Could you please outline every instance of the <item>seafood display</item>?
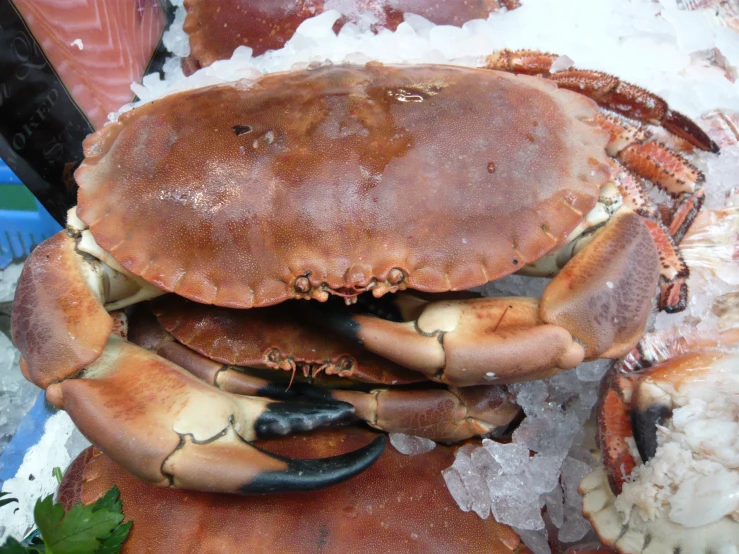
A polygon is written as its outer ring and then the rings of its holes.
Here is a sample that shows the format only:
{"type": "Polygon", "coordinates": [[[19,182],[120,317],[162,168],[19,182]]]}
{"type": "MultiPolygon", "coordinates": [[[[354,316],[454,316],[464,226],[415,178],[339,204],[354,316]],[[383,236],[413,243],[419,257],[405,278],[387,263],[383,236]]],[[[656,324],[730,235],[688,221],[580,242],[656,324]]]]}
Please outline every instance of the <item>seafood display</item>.
{"type": "MultiPolygon", "coordinates": [[[[292,403],[233,394],[200,382],[190,371],[118,337],[109,312],[170,292],[200,303],[240,309],[260,309],[292,299],[326,302],[332,294],[352,303],[365,291],[377,298],[407,288],[430,292],[468,289],[512,273],[565,244],[573,256],[546,288],[542,298],[502,298],[430,301],[406,312],[408,324],[337,310],[319,310],[314,319],[374,353],[440,383],[462,387],[508,383],[544,377],[578,365],[585,358],[618,358],[634,348],[646,325],[655,286],[661,284],[660,307],[673,311],[683,309],[687,292],[680,259],[666,225],[637,213],[647,196],[624,188],[625,202],[611,177],[608,154],[614,155],[681,199],[675,213],[695,204],[703,176],[685,160],[613,118],[600,117],[594,102],[565,88],[583,90],[607,106],[665,126],[708,151],[718,148],[696,125],[650,94],[593,71],[553,75],[566,85],[490,69],[367,65],[331,66],[264,77],[252,86],[225,85],[172,95],[129,112],[84,141],[86,159],[76,173],[80,191],[66,229],[34,250],[20,279],[11,320],[26,377],[47,390],[48,400],[67,411],[89,440],[143,480],[164,486],[239,493],[320,488],[353,476],[374,461],[382,450],[381,439],[344,458],[306,463],[274,457],[249,445],[252,440],[344,421],[353,411],[351,404],[334,400],[292,403]],[[469,114],[461,128],[458,113],[469,114]]],[[[546,74],[553,57],[530,52],[503,52],[490,57],[492,68],[546,74]]]]}
{"type": "MultiPolygon", "coordinates": [[[[388,543],[406,551],[543,552],[645,554],[739,552],[739,479],[736,449],[739,343],[736,291],[707,281],[721,260],[735,260],[739,233],[737,205],[711,191],[709,168],[737,142],[737,113],[719,109],[695,121],[653,93],[605,72],[578,68],[568,57],[535,50],[487,50],[483,58],[442,63],[367,62],[358,55],[334,63],[306,56],[286,70],[270,57],[227,78],[248,45],[258,54],[283,47],[305,20],[338,7],[331,2],[183,2],[176,20],[189,35],[190,57],[164,68],[182,75],[164,95],[152,79],[135,89],[140,96],[84,141],[84,160],[76,171],[77,205],[69,210],[65,230],[40,245],[27,260],[13,304],[12,331],[25,377],[45,390],[48,402],[65,411],[94,447],[75,462],[59,493],[68,502],[93,502],[113,484],[120,486],[126,517],[138,521],[123,551],[136,552],[166,536],[169,550],[183,551],[192,543],[216,550],[243,549],[243,512],[249,512],[250,548],[292,552],[301,545],[366,551],[388,543]],[[596,401],[595,384],[603,373],[594,418],[596,441],[588,449],[566,445],[553,457],[517,440],[535,402],[565,410],[567,377],[597,364],[585,420],[596,401]],[[515,472],[534,474],[550,462],[530,503],[528,527],[497,516],[494,489],[515,472]],[[547,278],[537,292],[493,293],[496,281],[547,278]],[[577,503],[582,533],[560,506],[577,503]],[[697,311],[707,296],[713,303],[709,317],[697,311]],[[165,522],[150,507],[167,505],[165,522]],[[561,378],[562,393],[552,393],[551,383],[561,378]]],[[[359,10],[325,18],[338,37],[341,26],[369,34],[387,26],[406,41],[415,13],[434,23],[457,24],[518,3],[466,2],[462,13],[441,2],[358,3],[359,10]]],[[[676,10],[698,10],[698,3],[683,2],[676,10]]],[[[739,274],[722,275],[725,283],[739,284],[739,274]]]]}

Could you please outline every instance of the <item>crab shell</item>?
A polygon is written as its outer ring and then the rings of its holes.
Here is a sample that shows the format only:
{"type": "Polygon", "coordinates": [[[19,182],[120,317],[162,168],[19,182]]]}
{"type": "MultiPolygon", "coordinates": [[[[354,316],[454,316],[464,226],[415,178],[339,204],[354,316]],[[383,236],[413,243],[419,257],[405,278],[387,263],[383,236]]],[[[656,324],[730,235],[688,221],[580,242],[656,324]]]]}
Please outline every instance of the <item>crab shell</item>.
{"type": "MultiPolygon", "coordinates": [[[[158,488],[139,481],[105,455],[91,449],[81,454],[66,473],[58,494],[68,507],[79,501],[89,504],[95,501],[114,485],[119,488],[125,516],[134,523],[121,553],[151,552],[272,552],[281,553],[315,551],[326,552],[458,552],[504,554],[528,552],[510,527],[498,523],[492,518],[483,520],[473,513],[460,511],[445,486],[440,472],[453,462],[453,449],[440,446],[425,455],[407,456],[388,448],[371,468],[352,481],[327,490],[301,494],[289,493],[264,497],[246,497],[158,488]]],[[[374,434],[363,429],[351,428],[345,431],[324,431],[310,437],[293,436],[263,444],[278,454],[317,457],[340,450],[348,451],[367,442],[374,434]]]]}
{"type": "Polygon", "coordinates": [[[130,112],[84,141],[85,160],[75,174],[79,187],[77,215],[88,225],[97,243],[129,271],[163,290],[203,303],[240,308],[267,306],[293,298],[327,298],[328,292],[353,296],[371,288],[377,295],[408,287],[429,292],[467,289],[503,277],[547,253],[572,231],[594,205],[610,171],[604,149],[609,136],[594,124],[595,106],[591,101],[541,80],[495,72],[447,66],[392,67],[368,63],[367,67],[336,66],[264,77],[255,83],[196,90],[163,98],[130,112]]]}

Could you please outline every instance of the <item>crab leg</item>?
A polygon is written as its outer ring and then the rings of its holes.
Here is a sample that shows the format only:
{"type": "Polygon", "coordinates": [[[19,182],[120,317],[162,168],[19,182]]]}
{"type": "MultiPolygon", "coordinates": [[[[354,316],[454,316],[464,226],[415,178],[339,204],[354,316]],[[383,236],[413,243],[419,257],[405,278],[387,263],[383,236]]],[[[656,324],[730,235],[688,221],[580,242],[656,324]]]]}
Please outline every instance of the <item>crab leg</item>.
{"type": "Polygon", "coordinates": [[[255,438],[308,430],[352,417],[354,407],[340,402],[305,403],[274,402],[268,399],[234,395],[205,384],[176,365],[111,333],[114,325],[104,306],[120,305],[120,295],[131,293],[138,298],[135,285],[120,277],[111,277],[113,271],[99,260],[78,254],[76,237],[63,231],[41,244],[28,259],[18,286],[12,320],[13,338],[22,355],[24,372],[31,381],[46,389],[49,402],[64,408],[83,433],[95,444],[138,477],[154,484],[222,492],[243,493],[317,489],[348,479],[373,463],[384,449],[383,438],[351,454],[322,460],[287,460],[262,451],[248,443],[255,438]]]}
{"type": "Polygon", "coordinates": [[[623,207],[611,219],[547,286],[540,303],[532,298],[488,298],[464,301],[433,302],[426,305],[414,321],[398,323],[368,316],[329,311],[323,314],[325,324],[371,351],[425,374],[431,379],[457,386],[515,382],[545,377],[577,365],[585,358],[617,358],[627,353],[636,345],[646,325],[659,275],[659,259],[656,247],[642,218],[623,207]]]}
{"type": "Polygon", "coordinates": [[[481,386],[456,389],[418,389],[408,390],[376,389],[369,392],[350,390],[331,390],[300,383],[287,387],[228,367],[208,359],[177,343],[169,343],[160,352],[166,359],[179,361],[184,368],[221,389],[232,393],[276,397],[295,397],[299,395],[322,402],[351,404],[355,409],[355,416],[375,428],[392,433],[402,433],[423,437],[442,442],[455,442],[505,429],[518,414],[520,410],[518,406],[508,400],[504,391],[497,386],[481,386]]]}
{"type": "Polygon", "coordinates": [[[686,159],[670,150],[660,143],[649,141],[650,135],[646,130],[624,118],[601,112],[596,117],[597,123],[611,134],[606,150],[609,155],[616,158],[630,170],[656,184],[674,196],[691,195],[705,180],[704,175],[686,159]]]}
{"type": "Polygon", "coordinates": [[[322,319],[332,330],[397,363],[425,374],[428,378],[456,386],[518,382],[547,376],[578,365],[583,359],[583,349],[562,326],[546,324],[539,316],[539,305],[535,299],[523,298],[483,298],[474,300],[430,302],[423,310],[417,320],[404,323],[392,322],[366,315],[354,315],[344,312],[324,312],[322,319]]]}
{"type": "Polygon", "coordinates": [[[663,99],[639,87],[622,81],[618,78],[599,71],[568,69],[552,72],[552,65],[561,56],[532,50],[501,50],[488,57],[486,68],[530,75],[540,75],[552,80],[559,86],[589,97],[605,108],[636,120],[655,125],[660,125],[671,133],[680,137],[700,149],[717,153],[720,148],[698,125],[682,114],[671,109],[663,99]]]}
{"type": "Polygon", "coordinates": [[[520,408],[509,400],[502,388],[494,386],[476,386],[461,388],[418,390],[396,390],[380,389],[369,392],[338,390],[330,391],[330,397],[354,405],[358,417],[364,420],[372,427],[392,433],[401,433],[428,438],[440,442],[456,442],[479,436],[504,431],[520,412],[520,408]]]}
{"type": "Polygon", "coordinates": [[[342,403],[281,403],[268,399],[233,395],[208,386],[177,366],[137,346],[112,336],[100,357],[86,368],[81,378],[65,380],[49,387],[49,395],[65,409],[91,442],[138,477],[154,485],[242,494],[285,491],[312,490],[332,485],[356,475],[371,465],[383,450],[382,439],[348,455],[320,460],[285,460],[254,447],[250,441],[304,431],[351,418],[353,414],[352,406],[342,403]]]}

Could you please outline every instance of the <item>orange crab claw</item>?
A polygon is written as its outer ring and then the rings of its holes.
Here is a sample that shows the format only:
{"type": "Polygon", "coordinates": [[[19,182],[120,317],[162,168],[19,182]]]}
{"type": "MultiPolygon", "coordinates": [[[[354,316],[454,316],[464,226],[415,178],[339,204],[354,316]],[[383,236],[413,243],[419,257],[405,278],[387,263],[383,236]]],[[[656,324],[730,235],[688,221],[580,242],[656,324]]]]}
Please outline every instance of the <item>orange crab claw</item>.
{"type": "MultiPolygon", "coordinates": [[[[116,316],[116,322],[106,311],[127,298],[142,298],[137,282],[92,256],[79,254],[84,236],[77,237],[74,229],[58,234],[39,246],[27,261],[19,283],[12,317],[13,335],[23,359],[24,375],[47,391],[47,399],[56,406],[64,408],[88,439],[145,481],[159,485],[237,493],[307,490],[328,486],[352,477],[373,463],[385,447],[382,439],[356,452],[324,460],[294,460],[278,458],[256,448],[248,442],[257,438],[308,430],[353,418],[354,407],[342,402],[275,402],[269,399],[233,395],[204,383],[176,365],[114,334],[125,330],[116,316]]],[[[144,292],[151,297],[161,292],[154,289],[144,292]]]]}
{"type": "Polygon", "coordinates": [[[97,282],[102,278],[99,266],[93,261],[80,263],[80,257],[76,251],[76,241],[65,231],[61,231],[40,244],[27,259],[17,287],[11,318],[12,341],[20,351],[25,361],[27,378],[43,389],[51,383],[72,375],[99,357],[113,328],[113,320],[103,306],[100,298],[90,286],[90,281],[97,282]]]}
{"type": "Polygon", "coordinates": [[[305,403],[283,403],[261,398],[243,397],[227,393],[207,385],[174,364],[112,335],[101,356],[86,368],[81,378],[68,380],[50,386],[50,390],[89,440],[138,477],[154,485],[242,494],[319,489],[348,479],[370,466],[383,451],[385,441],[381,438],[352,453],[321,460],[299,460],[276,457],[251,445],[250,441],[314,429],[319,426],[347,420],[354,415],[351,405],[339,402],[305,403]]]}
{"type": "Polygon", "coordinates": [[[333,330],[359,343],[369,350],[404,366],[421,372],[434,380],[457,386],[469,386],[481,384],[510,383],[551,375],[561,370],[575,367],[583,358],[583,349],[562,326],[544,323],[539,316],[539,303],[533,298],[481,298],[464,301],[441,301],[427,304],[415,321],[404,323],[393,322],[366,315],[353,315],[346,312],[324,310],[316,317],[333,330]]]}
{"type": "Polygon", "coordinates": [[[617,358],[629,352],[637,343],[645,328],[656,290],[660,268],[657,248],[643,219],[629,209],[621,209],[611,220],[565,267],[550,283],[545,290],[541,302],[541,316],[544,321],[564,327],[585,344],[586,358],[617,358]]]}

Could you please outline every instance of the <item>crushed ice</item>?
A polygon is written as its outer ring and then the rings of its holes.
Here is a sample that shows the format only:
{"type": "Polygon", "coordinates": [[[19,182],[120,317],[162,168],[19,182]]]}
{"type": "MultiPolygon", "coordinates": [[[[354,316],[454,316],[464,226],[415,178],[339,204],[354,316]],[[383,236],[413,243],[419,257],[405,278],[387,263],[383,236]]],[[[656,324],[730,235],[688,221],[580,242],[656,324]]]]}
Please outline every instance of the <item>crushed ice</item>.
{"type": "Polygon", "coordinates": [[[497,521],[513,526],[535,552],[548,552],[545,516],[559,530],[557,538],[564,543],[577,542],[590,531],[590,524],[582,517],[578,489],[581,479],[595,467],[591,453],[582,446],[591,437],[582,431],[597,400],[599,381],[609,364],[608,360],[581,364],[583,379],[574,371],[565,372],[545,380],[508,386],[527,416],[514,433],[512,443],[503,444],[484,438],[481,447],[467,445],[459,450],[454,463],[443,475],[452,495],[464,511],[473,511],[485,519],[491,513],[497,521]]]}
{"type": "Polygon", "coordinates": [[[23,377],[19,366],[20,354],[11,342],[10,335],[10,307],[15,291],[17,280],[22,269],[22,264],[12,264],[0,271],[0,455],[4,450],[21,420],[32,407],[39,392],[38,388],[23,377]]]}

